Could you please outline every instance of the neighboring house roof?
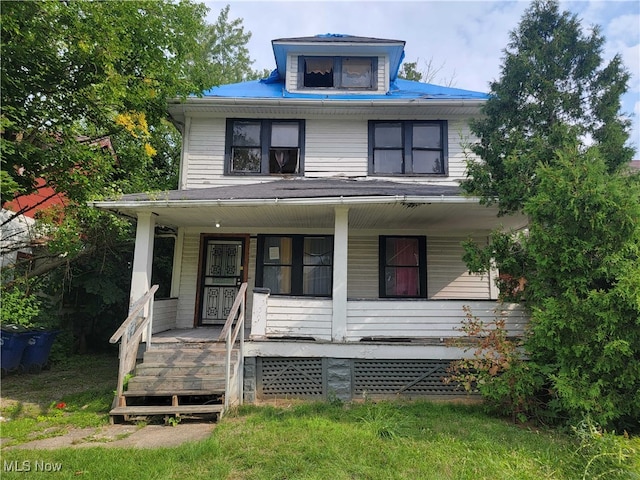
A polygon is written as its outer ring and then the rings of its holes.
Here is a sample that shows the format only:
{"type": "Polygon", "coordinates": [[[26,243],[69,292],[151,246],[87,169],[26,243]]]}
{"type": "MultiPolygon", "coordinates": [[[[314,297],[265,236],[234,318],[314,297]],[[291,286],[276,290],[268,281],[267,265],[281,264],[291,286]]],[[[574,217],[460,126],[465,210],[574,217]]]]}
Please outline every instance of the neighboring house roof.
{"type": "Polygon", "coordinates": [[[390,197],[406,196],[411,197],[457,197],[463,195],[458,186],[429,185],[413,183],[400,184],[395,182],[376,180],[326,179],[299,179],[286,179],[248,185],[245,187],[229,186],[183,190],[175,190],[159,193],[141,193],[124,195],[114,203],[149,201],[227,200],[240,199],[300,199],[385,196],[390,197]]]}
{"type": "Polygon", "coordinates": [[[393,82],[389,91],[386,95],[374,94],[367,95],[359,94],[336,94],[328,95],[320,93],[316,94],[304,93],[294,93],[285,91],[283,79],[271,77],[267,79],[230,84],[211,88],[203,93],[203,97],[210,98],[231,98],[274,99],[290,98],[295,99],[349,100],[358,101],[373,101],[382,102],[401,99],[406,100],[420,99],[427,100],[485,100],[490,97],[486,93],[407,80],[398,78],[393,82]]]}
{"type": "Polygon", "coordinates": [[[21,212],[27,217],[34,218],[38,212],[48,209],[54,206],[64,206],[66,202],[66,198],[64,194],[58,193],[52,188],[46,185],[44,179],[40,178],[36,180],[37,188],[35,192],[31,194],[18,196],[4,205],[5,208],[13,212],[21,212]]]}
{"type": "Polygon", "coordinates": [[[640,170],[640,160],[634,160],[630,162],[630,166],[631,168],[636,170],[640,170]]]}

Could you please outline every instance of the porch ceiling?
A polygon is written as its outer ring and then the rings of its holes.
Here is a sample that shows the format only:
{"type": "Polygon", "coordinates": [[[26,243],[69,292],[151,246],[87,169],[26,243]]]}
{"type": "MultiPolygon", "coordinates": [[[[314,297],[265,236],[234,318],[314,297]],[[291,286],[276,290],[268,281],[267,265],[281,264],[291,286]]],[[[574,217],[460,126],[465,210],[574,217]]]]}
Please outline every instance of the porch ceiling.
{"type": "MultiPolygon", "coordinates": [[[[346,205],[349,209],[349,229],[366,230],[417,230],[432,234],[440,232],[451,234],[467,234],[482,232],[501,227],[510,228],[521,228],[525,226],[525,219],[521,217],[506,217],[496,218],[496,210],[474,203],[447,203],[443,201],[436,203],[403,203],[392,201],[388,203],[356,204],[346,205]]],[[[211,206],[124,208],[114,209],[117,213],[135,217],[138,212],[151,211],[156,215],[156,224],[173,227],[199,227],[205,230],[214,229],[217,223],[226,231],[231,230],[242,232],[279,228],[292,229],[296,228],[333,230],[335,209],[340,203],[336,200],[336,204],[308,205],[275,204],[242,206],[211,206]]]]}
{"type": "Polygon", "coordinates": [[[141,212],[153,212],[156,224],[174,227],[197,227],[208,230],[220,225],[227,231],[244,232],[280,228],[291,229],[300,228],[333,229],[336,207],[349,208],[349,225],[352,230],[415,230],[429,233],[464,234],[487,231],[502,226],[509,228],[521,228],[526,225],[523,217],[496,217],[496,209],[480,206],[477,199],[462,196],[457,186],[400,183],[385,181],[365,181],[329,179],[319,180],[299,179],[269,182],[242,186],[225,187],[172,191],[156,195],[132,194],[113,201],[93,202],[93,206],[134,218],[141,212]]]}

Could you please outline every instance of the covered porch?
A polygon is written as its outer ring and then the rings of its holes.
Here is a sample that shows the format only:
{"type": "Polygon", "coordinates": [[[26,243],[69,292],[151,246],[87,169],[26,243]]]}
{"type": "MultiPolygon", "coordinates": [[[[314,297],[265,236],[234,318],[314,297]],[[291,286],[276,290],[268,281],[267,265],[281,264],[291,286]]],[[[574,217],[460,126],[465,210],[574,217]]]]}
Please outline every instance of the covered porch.
{"type": "Polygon", "coordinates": [[[154,235],[157,225],[170,229],[176,237],[170,299],[155,299],[151,332],[158,339],[197,337],[202,341],[217,339],[214,320],[208,327],[204,321],[206,279],[202,271],[206,262],[206,241],[236,242],[241,259],[237,263],[238,277],[226,287],[231,291],[243,281],[248,285],[245,301],[247,306],[246,338],[249,343],[300,341],[322,344],[411,343],[441,345],[449,338],[462,335],[458,330],[466,309],[487,323],[499,315],[506,319],[510,335],[520,335],[527,320],[519,305],[498,305],[493,273],[485,278],[469,275],[461,260],[461,241],[467,238],[483,239],[495,228],[522,229],[527,222],[521,217],[496,217],[495,211],[479,204],[477,199],[462,196],[456,186],[400,183],[370,180],[297,179],[274,181],[237,187],[221,187],[169,192],[159,195],[128,195],[117,201],[95,202],[95,206],[138,219],[131,294],[132,302],[148,291],[150,284],[154,235]],[[269,291],[259,274],[261,236],[276,236],[284,234],[330,237],[332,242],[330,287],[326,295],[297,295],[269,291]],[[378,239],[383,235],[426,237],[425,292],[418,298],[383,298],[378,289],[381,278],[378,239]]]}

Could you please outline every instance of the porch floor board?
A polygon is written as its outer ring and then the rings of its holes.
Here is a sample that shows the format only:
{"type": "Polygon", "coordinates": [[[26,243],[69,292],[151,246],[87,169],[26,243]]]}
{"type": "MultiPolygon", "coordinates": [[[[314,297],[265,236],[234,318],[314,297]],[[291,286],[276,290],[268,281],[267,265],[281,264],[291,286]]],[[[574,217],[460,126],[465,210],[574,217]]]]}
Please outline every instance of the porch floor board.
{"type": "Polygon", "coordinates": [[[173,329],[158,333],[152,334],[152,344],[189,343],[217,343],[221,332],[222,332],[222,326],[213,326],[209,327],[205,327],[180,329],[173,329]]]}

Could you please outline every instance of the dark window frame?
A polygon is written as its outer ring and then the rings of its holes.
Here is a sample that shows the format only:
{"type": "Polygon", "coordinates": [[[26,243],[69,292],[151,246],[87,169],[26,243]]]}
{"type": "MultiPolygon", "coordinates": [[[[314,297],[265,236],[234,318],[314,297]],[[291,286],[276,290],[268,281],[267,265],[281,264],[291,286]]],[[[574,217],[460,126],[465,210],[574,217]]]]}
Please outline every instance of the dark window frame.
{"type": "Polygon", "coordinates": [[[368,164],[369,175],[376,176],[410,176],[445,177],[449,176],[448,169],[448,122],[445,120],[370,120],[368,126],[368,164]],[[433,173],[414,172],[413,163],[413,151],[437,151],[442,152],[441,172],[433,173]],[[402,154],[402,172],[393,173],[377,172],[375,170],[376,166],[374,160],[376,150],[400,150],[402,154]],[[383,124],[399,124],[401,128],[401,145],[394,147],[375,148],[375,126],[383,124]],[[413,147],[413,127],[416,125],[424,125],[429,126],[438,125],[440,128],[440,148],[426,147],[413,147]]]}
{"type": "Polygon", "coordinates": [[[333,286],[334,255],[335,251],[334,235],[312,234],[258,234],[257,239],[256,266],[256,275],[255,284],[257,288],[264,288],[264,269],[265,239],[268,237],[287,238],[291,238],[292,242],[292,257],[291,264],[283,264],[291,267],[291,293],[285,293],[271,292],[271,295],[284,296],[297,296],[325,298],[331,298],[333,286]],[[314,294],[305,294],[303,290],[304,286],[303,278],[304,267],[309,265],[304,264],[304,240],[307,238],[328,238],[332,241],[331,262],[331,276],[330,280],[329,291],[326,295],[314,294]]]}
{"type": "MultiPolygon", "coordinates": [[[[298,119],[271,119],[249,118],[228,118],[226,121],[225,144],[225,164],[224,171],[225,175],[231,175],[246,176],[250,175],[267,176],[304,176],[304,159],[305,121],[298,119]],[[233,142],[234,126],[235,122],[247,122],[260,123],[260,171],[237,171],[232,168],[232,153],[235,146],[233,142]],[[297,172],[292,173],[270,172],[271,149],[271,133],[273,124],[296,124],[298,127],[298,159],[297,172]]],[[[281,149],[288,149],[286,146],[281,149]]]]}
{"type": "Polygon", "coordinates": [[[333,90],[356,91],[376,91],[378,88],[378,56],[333,56],[311,55],[300,55],[298,58],[298,70],[297,87],[301,90],[333,90]],[[369,86],[364,87],[352,86],[342,86],[343,59],[366,59],[371,61],[371,77],[369,86]],[[309,86],[305,85],[305,63],[307,59],[333,59],[333,80],[331,86],[309,86]]]}
{"type": "Polygon", "coordinates": [[[379,240],[379,298],[396,298],[405,299],[412,298],[427,299],[427,241],[426,236],[408,235],[380,235],[379,240]],[[391,238],[400,239],[416,239],[418,242],[419,266],[418,264],[419,274],[419,294],[414,296],[394,295],[388,295],[386,292],[386,285],[385,276],[387,267],[392,268],[395,266],[386,264],[386,256],[387,244],[386,240],[391,238]]]}

